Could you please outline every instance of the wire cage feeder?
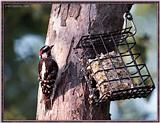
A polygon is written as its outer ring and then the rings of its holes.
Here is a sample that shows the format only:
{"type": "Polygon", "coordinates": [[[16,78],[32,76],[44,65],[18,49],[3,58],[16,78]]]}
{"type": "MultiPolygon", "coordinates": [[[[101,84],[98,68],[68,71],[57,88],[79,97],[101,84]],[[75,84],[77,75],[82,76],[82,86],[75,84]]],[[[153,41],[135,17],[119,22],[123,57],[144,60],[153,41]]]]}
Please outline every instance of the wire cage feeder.
{"type": "Polygon", "coordinates": [[[82,64],[82,69],[84,76],[89,88],[90,93],[89,97],[96,102],[102,102],[106,100],[114,101],[115,100],[121,100],[133,98],[139,98],[146,97],[152,92],[155,87],[153,81],[149,72],[145,64],[140,56],[140,52],[137,52],[136,43],[134,35],[131,31],[132,26],[124,29],[107,33],[91,35],[82,36],[76,47],[76,50],[81,50],[81,52],[76,53],[80,56],[79,58],[82,64]]]}

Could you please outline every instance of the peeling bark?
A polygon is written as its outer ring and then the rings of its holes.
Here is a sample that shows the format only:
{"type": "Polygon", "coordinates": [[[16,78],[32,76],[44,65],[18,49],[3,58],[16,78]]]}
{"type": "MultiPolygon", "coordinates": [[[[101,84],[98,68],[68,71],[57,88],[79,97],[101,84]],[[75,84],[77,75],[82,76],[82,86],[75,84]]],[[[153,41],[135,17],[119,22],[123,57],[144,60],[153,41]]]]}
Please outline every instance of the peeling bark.
{"type": "Polygon", "coordinates": [[[69,10],[69,15],[70,17],[74,17],[76,20],[80,14],[81,6],[80,4],[71,4],[69,10]]]}
{"type": "Polygon", "coordinates": [[[57,89],[56,95],[52,109],[45,111],[43,103],[39,103],[42,97],[42,94],[40,86],[38,91],[37,112],[36,119],[41,120],[91,120],[89,119],[96,120],[105,120],[110,119],[109,109],[110,105],[109,101],[103,103],[96,107],[89,106],[88,97],[89,93],[88,88],[80,70],[81,66],[75,54],[73,49],[76,45],[82,36],[88,34],[89,16],[92,22],[91,33],[93,34],[113,31],[114,30],[121,29],[123,25],[123,15],[125,11],[127,11],[129,5],[125,4],[109,4],[105,3],[101,4],[97,3],[90,4],[70,3],[64,3],[62,4],[53,4],[51,13],[50,18],[46,40],[45,44],[50,45],[54,44],[54,48],[52,51],[52,55],[56,60],[58,64],[59,68],[58,78],[59,82],[57,89]]]}
{"type": "Polygon", "coordinates": [[[61,20],[61,26],[66,26],[66,20],[68,15],[69,5],[70,4],[62,4],[61,7],[61,16],[60,14],[61,20]]]}

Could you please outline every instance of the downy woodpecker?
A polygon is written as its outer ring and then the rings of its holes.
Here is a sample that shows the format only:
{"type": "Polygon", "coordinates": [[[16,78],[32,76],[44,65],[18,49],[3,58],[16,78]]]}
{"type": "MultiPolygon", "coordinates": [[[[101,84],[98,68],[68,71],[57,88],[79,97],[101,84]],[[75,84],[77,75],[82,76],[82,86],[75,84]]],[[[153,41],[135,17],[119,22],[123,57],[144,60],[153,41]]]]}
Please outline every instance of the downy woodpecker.
{"type": "Polygon", "coordinates": [[[40,60],[38,66],[38,72],[39,74],[38,79],[40,83],[43,95],[42,100],[43,102],[44,100],[45,104],[46,109],[50,109],[52,107],[52,103],[54,96],[56,88],[55,82],[57,77],[58,70],[58,66],[57,64],[51,55],[51,50],[54,45],[50,46],[44,45],[46,46],[44,46],[40,49],[39,54],[40,60]]]}

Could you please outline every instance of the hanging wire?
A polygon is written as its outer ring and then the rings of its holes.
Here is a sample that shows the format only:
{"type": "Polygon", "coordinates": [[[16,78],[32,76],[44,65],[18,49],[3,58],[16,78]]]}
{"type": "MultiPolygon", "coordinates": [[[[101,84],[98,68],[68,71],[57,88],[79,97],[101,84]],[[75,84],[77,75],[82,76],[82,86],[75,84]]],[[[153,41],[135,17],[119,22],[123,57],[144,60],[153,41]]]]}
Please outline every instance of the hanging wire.
{"type": "Polygon", "coordinates": [[[132,32],[130,33],[133,33],[129,36],[132,36],[136,34],[137,30],[135,24],[133,20],[132,14],[129,12],[125,12],[123,16],[124,20],[124,27],[122,28],[126,29],[124,28],[128,28],[129,23],[132,27],[132,32]]]}

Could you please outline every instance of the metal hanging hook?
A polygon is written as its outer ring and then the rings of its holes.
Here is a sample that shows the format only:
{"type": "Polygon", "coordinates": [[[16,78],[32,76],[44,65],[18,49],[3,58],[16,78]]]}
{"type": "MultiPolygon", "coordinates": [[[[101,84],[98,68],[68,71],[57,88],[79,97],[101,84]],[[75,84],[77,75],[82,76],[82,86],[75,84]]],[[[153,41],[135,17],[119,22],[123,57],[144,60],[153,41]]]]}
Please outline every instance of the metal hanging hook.
{"type": "Polygon", "coordinates": [[[130,35],[135,35],[137,31],[135,24],[133,20],[132,14],[130,12],[126,12],[126,14],[125,12],[123,16],[124,20],[124,29],[127,28],[129,23],[132,25],[133,26],[131,26],[133,31],[131,32],[132,34],[130,35]]]}

